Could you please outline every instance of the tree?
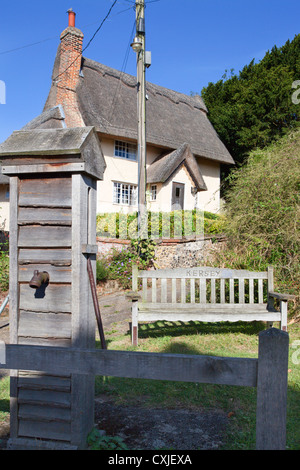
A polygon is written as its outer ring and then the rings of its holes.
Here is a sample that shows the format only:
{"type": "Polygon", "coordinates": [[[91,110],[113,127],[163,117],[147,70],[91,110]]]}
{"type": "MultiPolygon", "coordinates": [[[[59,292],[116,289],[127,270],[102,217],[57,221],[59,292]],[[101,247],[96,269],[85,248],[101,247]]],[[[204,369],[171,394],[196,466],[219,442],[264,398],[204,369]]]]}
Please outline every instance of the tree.
{"type": "Polygon", "coordinates": [[[281,48],[274,46],[258,64],[254,59],[240,71],[238,75],[231,69],[229,78],[226,71],[221,80],[214,84],[210,82],[207,87],[203,88],[201,93],[209,112],[209,118],[223,142],[231,153],[237,164],[243,163],[249,152],[255,148],[263,148],[292,129],[298,126],[300,118],[299,105],[295,104],[292,99],[293,90],[292,85],[300,76],[300,33],[291,42],[289,41],[281,48]]]}

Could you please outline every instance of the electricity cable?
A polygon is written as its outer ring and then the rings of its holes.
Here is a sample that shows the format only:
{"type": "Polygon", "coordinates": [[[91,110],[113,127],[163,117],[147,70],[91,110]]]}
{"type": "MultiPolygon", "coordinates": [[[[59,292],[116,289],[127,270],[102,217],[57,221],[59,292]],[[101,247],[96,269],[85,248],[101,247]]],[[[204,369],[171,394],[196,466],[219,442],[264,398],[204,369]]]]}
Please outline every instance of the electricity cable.
{"type": "Polygon", "coordinates": [[[95,32],[90,40],[87,45],[83,48],[82,53],[79,53],[77,57],[70,63],[66,69],[56,76],[53,80],[54,82],[70,68],[83,53],[90,45],[99,31],[102,27],[105,22],[108,18],[114,6],[116,5],[117,1],[118,0],[114,0],[114,2],[110,8],[104,19],[102,21],[100,25],[95,32]]]}
{"type": "MultiPolygon", "coordinates": [[[[3,51],[0,52],[0,55],[3,55],[18,51],[26,48],[41,44],[55,39],[56,40],[57,39],[57,35],[42,40],[20,46],[19,47],[3,51]]],[[[131,7],[129,7],[125,9],[120,11],[114,15],[112,16],[116,16],[125,12],[133,8],[131,7]]],[[[83,25],[83,28],[91,26],[99,22],[97,21],[98,22],[88,23],[90,24],[83,25]]]]}

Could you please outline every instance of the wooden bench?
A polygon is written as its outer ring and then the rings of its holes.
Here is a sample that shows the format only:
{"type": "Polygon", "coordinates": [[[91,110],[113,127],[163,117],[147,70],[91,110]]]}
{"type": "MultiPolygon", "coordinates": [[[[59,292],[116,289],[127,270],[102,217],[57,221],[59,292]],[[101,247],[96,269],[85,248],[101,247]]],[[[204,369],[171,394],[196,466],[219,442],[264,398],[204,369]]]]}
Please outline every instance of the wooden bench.
{"type": "Polygon", "coordinates": [[[241,321],[265,321],[270,328],[274,321],[279,321],[281,330],[287,331],[287,303],[296,297],[286,294],[274,293],[273,271],[271,267],[265,272],[254,272],[243,270],[222,269],[209,267],[183,268],[147,271],[143,269],[139,271],[137,266],[133,266],[132,277],[132,291],[126,296],[132,300],[132,345],[138,345],[138,321],[194,321],[213,322],[228,321],[232,322],[241,321]],[[274,299],[278,299],[280,304],[279,310],[274,307],[274,299]]]}

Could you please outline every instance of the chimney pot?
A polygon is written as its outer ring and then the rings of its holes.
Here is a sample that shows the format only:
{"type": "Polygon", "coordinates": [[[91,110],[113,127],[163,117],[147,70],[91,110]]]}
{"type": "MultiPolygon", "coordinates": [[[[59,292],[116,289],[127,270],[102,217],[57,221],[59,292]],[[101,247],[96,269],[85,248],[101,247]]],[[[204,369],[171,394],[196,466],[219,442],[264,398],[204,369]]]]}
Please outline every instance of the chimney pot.
{"type": "Polygon", "coordinates": [[[71,7],[67,12],[69,15],[69,27],[75,27],[75,20],[76,14],[71,7]]]}
{"type": "Polygon", "coordinates": [[[59,53],[59,68],[56,83],[56,105],[61,105],[65,112],[65,122],[68,127],[81,127],[85,125],[78,107],[76,90],[80,77],[80,73],[82,57],[82,44],[84,35],[80,30],[75,27],[75,13],[72,8],[67,11],[69,15],[69,26],[60,34],[61,43],[59,53]]]}

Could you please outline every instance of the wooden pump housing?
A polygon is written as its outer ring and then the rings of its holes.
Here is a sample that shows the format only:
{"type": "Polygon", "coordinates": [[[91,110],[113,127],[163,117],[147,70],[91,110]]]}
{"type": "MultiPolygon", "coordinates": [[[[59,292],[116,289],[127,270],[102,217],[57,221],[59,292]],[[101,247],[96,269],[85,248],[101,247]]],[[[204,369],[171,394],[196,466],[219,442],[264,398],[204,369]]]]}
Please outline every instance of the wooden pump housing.
{"type": "MultiPolygon", "coordinates": [[[[0,147],[0,159],[2,163],[2,172],[10,178],[10,344],[71,348],[95,348],[95,316],[87,268],[87,262],[89,257],[95,276],[97,247],[96,242],[96,183],[103,178],[105,164],[98,136],[93,127],[84,128],[40,129],[14,132],[0,147]],[[38,282],[34,290],[29,285],[35,272],[48,274],[49,282],[40,283],[39,273],[35,278],[38,282]]],[[[86,438],[94,424],[94,379],[93,375],[63,374],[55,376],[43,372],[11,371],[11,433],[9,445],[12,449],[50,448],[79,449],[86,447],[86,438]]]]}

